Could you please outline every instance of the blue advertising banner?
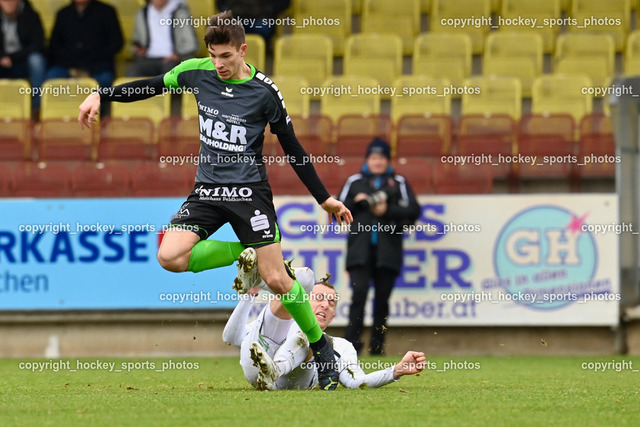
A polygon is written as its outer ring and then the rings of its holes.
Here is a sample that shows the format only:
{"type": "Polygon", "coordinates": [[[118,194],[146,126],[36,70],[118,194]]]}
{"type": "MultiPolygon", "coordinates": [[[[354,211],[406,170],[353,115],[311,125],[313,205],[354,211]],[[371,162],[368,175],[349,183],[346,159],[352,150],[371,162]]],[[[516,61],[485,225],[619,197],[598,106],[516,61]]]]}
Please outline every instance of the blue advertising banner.
{"type": "MultiPolygon", "coordinates": [[[[390,301],[389,325],[617,325],[619,314],[619,235],[624,232],[638,233],[631,224],[618,224],[617,198],[616,194],[559,194],[535,195],[420,196],[421,216],[416,224],[406,229],[378,231],[404,233],[404,266],[390,301]]],[[[161,269],[155,257],[163,229],[182,203],[181,198],[137,199],[50,199],[46,200],[0,199],[0,310],[119,309],[209,309],[234,307],[239,297],[231,288],[236,272],[235,265],[200,273],[171,273],[161,269]]],[[[328,224],[327,215],[311,197],[275,197],[284,257],[294,259],[293,265],[313,267],[319,280],[328,272],[341,297],[333,325],[346,325],[351,291],[344,263],[348,233],[359,231],[328,224]]],[[[230,226],[225,226],[212,237],[219,240],[237,240],[230,226]]],[[[371,320],[371,294],[367,308],[367,320],[371,320]]]]}
{"type": "MultiPolygon", "coordinates": [[[[231,288],[236,272],[235,266],[199,273],[174,273],[163,270],[157,261],[156,255],[162,233],[172,216],[181,206],[183,198],[146,198],[142,199],[5,199],[0,201],[1,222],[0,227],[0,310],[97,309],[155,309],[232,307],[234,302],[218,294],[236,294],[231,288]]],[[[230,226],[226,225],[216,233],[216,239],[238,241],[230,226]]]]}

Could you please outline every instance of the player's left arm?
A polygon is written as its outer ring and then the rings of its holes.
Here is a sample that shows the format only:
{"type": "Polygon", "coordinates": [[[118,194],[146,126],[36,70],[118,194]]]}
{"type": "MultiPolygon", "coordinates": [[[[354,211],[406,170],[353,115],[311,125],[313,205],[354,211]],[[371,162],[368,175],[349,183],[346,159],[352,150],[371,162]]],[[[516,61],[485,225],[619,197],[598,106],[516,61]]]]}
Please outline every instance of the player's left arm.
{"type": "Polygon", "coordinates": [[[335,217],[338,224],[344,223],[349,224],[354,220],[351,213],[344,204],[331,196],[320,179],[307,153],[300,143],[295,134],[291,125],[282,131],[277,134],[278,139],[293,169],[315,199],[329,215],[329,223],[333,221],[332,215],[335,217]]]}
{"type": "Polygon", "coordinates": [[[408,375],[413,375],[421,372],[425,368],[426,360],[424,353],[412,351],[408,351],[398,364],[394,367],[394,371],[393,376],[395,380],[399,379],[401,376],[408,375]]]}
{"type": "Polygon", "coordinates": [[[411,351],[407,352],[401,361],[394,366],[379,370],[366,374],[361,368],[357,358],[357,354],[352,345],[348,345],[351,347],[344,351],[339,362],[340,370],[339,376],[341,384],[348,388],[377,388],[398,380],[402,375],[410,375],[418,373],[424,369],[425,357],[423,353],[411,351]]]}

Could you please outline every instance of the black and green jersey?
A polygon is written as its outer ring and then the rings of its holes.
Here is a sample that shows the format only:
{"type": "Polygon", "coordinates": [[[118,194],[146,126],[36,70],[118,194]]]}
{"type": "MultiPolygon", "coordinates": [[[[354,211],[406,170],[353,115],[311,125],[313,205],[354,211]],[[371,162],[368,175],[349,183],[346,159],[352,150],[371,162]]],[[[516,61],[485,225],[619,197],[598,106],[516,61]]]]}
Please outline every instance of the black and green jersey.
{"type": "Polygon", "coordinates": [[[211,60],[207,58],[197,58],[183,62],[164,75],[163,81],[167,88],[182,88],[194,93],[198,109],[199,129],[201,148],[196,181],[207,183],[248,183],[266,180],[266,172],[262,160],[262,152],[265,126],[269,123],[273,133],[282,133],[291,125],[285,107],[283,98],[275,84],[261,72],[251,66],[251,76],[242,80],[222,80],[218,75],[211,60]]]}
{"type": "Polygon", "coordinates": [[[265,126],[269,123],[271,132],[276,134],[286,156],[294,170],[319,204],[331,197],[320,180],[310,159],[296,137],[281,94],[274,82],[250,65],[251,77],[241,80],[221,80],[216,71],[212,61],[208,58],[186,60],[164,75],[137,80],[113,87],[99,89],[100,101],[134,102],[167,92],[171,88],[181,88],[195,95],[198,110],[199,136],[201,146],[195,182],[215,184],[236,184],[266,181],[267,175],[262,156],[265,126]]]}

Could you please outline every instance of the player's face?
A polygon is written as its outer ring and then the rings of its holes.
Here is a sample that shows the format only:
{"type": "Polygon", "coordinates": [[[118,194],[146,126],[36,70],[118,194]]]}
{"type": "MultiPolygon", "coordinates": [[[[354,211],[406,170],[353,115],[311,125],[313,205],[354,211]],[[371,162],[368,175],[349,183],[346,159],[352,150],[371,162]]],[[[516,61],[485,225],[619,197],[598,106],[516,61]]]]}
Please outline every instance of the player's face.
{"type": "Polygon", "coordinates": [[[389,165],[389,161],[384,155],[377,153],[373,153],[368,156],[366,161],[369,171],[373,174],[383,174],[387,170],[389,165]]]}
{"type": "Polygon", "coordinates": [[[231,44],[221,44],[213,45],[213,44],[208,47],[210,57],[220,78],[226,80],[233,79],[231,80],[239,79],[239,76],[245,64],[244,59],[247,48],[247,44],[242,44],[239,49],[231,44]]]}
{"type": "Polygon", "coordinates": [[[331,322],[334,319],[338,296],[335,290],[321,284],[315,285],[310,296],[310,303],[313,311],[318,321],[320,327],[324,331],[331,322]]]}

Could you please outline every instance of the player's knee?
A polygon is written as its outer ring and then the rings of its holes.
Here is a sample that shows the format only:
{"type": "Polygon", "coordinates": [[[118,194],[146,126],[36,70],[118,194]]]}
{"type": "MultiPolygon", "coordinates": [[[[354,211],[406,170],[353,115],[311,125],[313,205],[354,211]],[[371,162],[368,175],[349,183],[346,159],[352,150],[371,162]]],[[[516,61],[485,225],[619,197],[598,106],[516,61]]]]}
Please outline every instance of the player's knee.
{"type": "Polygon", "coordinates": [[[159,250],[157,256],[158,261],[161,266],[166,270],[173,272],[183,272],[187,270],[188,266],[188,260],[185,261],[182,257],[171,256],[164,251],[159,250]]]}
{"type": "Polygon", "coordinates": [[[262,277],[267,285],[274,293],[279,294],[284,294],[288,293],[291,289],[292,281],[287,274],[283,275],[276,271],[265,273],[262,277]]]}

